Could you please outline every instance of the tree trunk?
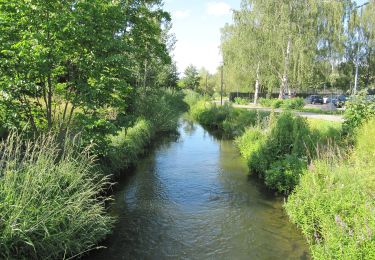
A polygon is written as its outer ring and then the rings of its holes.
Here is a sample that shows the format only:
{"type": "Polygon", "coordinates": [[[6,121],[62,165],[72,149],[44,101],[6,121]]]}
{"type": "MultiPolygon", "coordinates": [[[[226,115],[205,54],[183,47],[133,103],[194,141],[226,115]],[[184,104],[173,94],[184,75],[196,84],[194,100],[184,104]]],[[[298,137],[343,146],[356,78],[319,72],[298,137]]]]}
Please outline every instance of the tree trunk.
{"type": "Polygon", "coordinates": [[[259,93],[260,81],[259,73],[260,67],[260,62],[258,62],[256,73],[255,91],[254,96],[254,104],[257,104],[258,97],[259,93]]]}
{"type": "Polygon", "coordinates": [[[370,78],[370,74],[371,60],[372,49],[370,46],[368,53],[368,65],[366,79],[366,90],[368,87],[370,78]]]}
{"type": "Polygon", "coordinates": [[[279,95],[279,99],[282,99],[283,97],[285,89],[286,90],[288,90],[288,73],[289,63],[291,48],[291,37],[289,36],[287,45],[285,57],[284,72],[282,79],[282,81],[280,87],[279,95]]]}

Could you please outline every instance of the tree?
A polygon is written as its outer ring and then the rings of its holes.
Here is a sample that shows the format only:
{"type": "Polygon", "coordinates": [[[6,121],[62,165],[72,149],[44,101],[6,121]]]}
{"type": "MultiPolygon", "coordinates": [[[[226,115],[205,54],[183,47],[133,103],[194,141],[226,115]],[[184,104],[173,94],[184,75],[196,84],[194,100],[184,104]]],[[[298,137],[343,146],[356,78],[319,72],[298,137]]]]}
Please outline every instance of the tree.
{"type": "Polygon", "coordinates": [[[197,69],[194,65],[190,65],[185,69],[184,74],[185,75],[183,79],[183,80],[185,87],[189,88],[193,90],[197,90],[197,87],[198,89],[200,79],[199,74],[197,69]]]}
{"type": "Polygon", "coordinates": [[[162,26],[170,21],[170,15],[161,9],[160,0],[111,1],[107,0],[78,1],[38,0],[33,1],[19,0],[0,0],[0,14],[1,18],[0,37],[0,90],[2,94],[1,105],[4,109],[8,126],[16,128],[25,127],[34,132],[55,129],[63,133],[67,128],[75,127],[77,131],[83,131],[88,142],[99,142],[109,133],[113,133],[119,129],[126,113],[130,112],[136,88],[142,83],[156,86],[157,79],[162,67],[172,64],[168,52],[162,26]],[[157,64],[158,70],[151,73],[150,68],[157,64]],[[106,115],[109,110],[115,112],[110,116],[106,115]]]}

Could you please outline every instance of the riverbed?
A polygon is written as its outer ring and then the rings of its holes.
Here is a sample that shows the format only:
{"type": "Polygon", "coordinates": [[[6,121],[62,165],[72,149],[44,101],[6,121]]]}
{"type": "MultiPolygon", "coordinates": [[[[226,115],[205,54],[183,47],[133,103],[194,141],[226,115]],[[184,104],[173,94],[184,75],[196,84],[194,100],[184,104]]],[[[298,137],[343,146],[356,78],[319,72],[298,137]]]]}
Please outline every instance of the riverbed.
{"type": "Polygon", "coordinates": [[[181,121],[178,138],[161,145],[139,162],[132,176],[120,184],[111,212],[118,219],[113,234],[105,243],[106,248],[92,253],[88,259],[258,259],[309,259],[308,248],[303,237],[296,227],[289,222],[282,207],[284,198],[277,196],[265,188],[261,182],[254,177],[249,177],[246,163],[241,157],[232,141],[216,138],[197,124],[189,121],[181,121]]]}

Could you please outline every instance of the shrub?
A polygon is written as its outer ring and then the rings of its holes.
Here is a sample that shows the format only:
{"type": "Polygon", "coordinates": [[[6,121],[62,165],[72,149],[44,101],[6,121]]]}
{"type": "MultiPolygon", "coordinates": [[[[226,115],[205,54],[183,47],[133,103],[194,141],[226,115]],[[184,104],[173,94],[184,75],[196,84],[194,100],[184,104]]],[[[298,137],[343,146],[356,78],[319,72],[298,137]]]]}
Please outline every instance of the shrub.
{"type": "Polygon", "coordinates": [[[234,100],[235,103],[241,105],[246,105],[250,103],[249,99],[242,98],[240,97],[236,97],[234,100]]]}
{"type": "Polygon", "coordinates": [[[289,194],[299,182],[301,176],[305,168],[307,163],[305,159],[299,157],[295,154],[288,154],[283,157],[271,163],[270,167],[266,170],[265,175],[265,184],[269,187],[271,187],[279,192],[286,194],[289,194]]]}
{"type": "Polygon", "coordinates": [[[325,157],[313,162],[312,166],[305,173],[296,189],[289,198],[285,207],[290,219],[300,227],[307,238],[311,248],[313,258],[320,259],[375,259],[375,253],[375,216],[374,212],[375,206],[374,194],[375,184],[374,178],[375,164],[373,159],[375,154],[375,120],[372,120],[359,129],[356,140],[357,144],[352,155],[337,159],[337,153],[335,148],[328,151],[325,157]]]}
{"type": "Polygon", "coordinates": [[[351,134],[359,127],[364,123],[375,116],[375,102],[366,99],[366,94],[362,93],[346,103],[346,110],[344,115],[346,120],[343,127],[346,134],[351,134]]]}
{"type": "Polygon", "coordinates": [[[302,109],[305,106],[304,99],[300,98],[289,98],[291,99],[286,99],[282,101],[281,108],[285,109],[298,110],[302,109]]]}
{"type": "Polygon", "coordinates": [[[260,127],[256,126],[257,127],[253,127],[247,128],[244,134],[238,137],[237,137],[235,141],[239,149],[241,154],[245,159],[250,160],[251,157],[259,150],[265,139],[266,135],[262,129],[260,127]]]}
{"type": "Polygon", "coordinates": [[[310,122],[300,117],[292,115],[290,112],[283,112],[275,121],[271,120],[266,129],[260,127],[247,129],[243,136],[237,138],[236,142],[242,154],[248,161],[249,169],[251,173],[255,173],[263,177],[267,186],[280,192],[285,193],[289,193],[297,184],[303,171],[307,166],[308,161],[316,155],[318,144],[326,144],[330,138],[338,138],[340,135],[339,127],[335,128],[328,123],[322,123],[322,127],[318,127],[318,121],[314,120],[310,122]]]}
{"type": "Polygon", "coordinates": [[[264,107],[271,107],[272,105],[272,99],[264,98],[259,98],[258,101],[259,104],[264,107]]]}
{"type": "Polygon", "coordinates": [[[279,99],[272,99],[271,102],[271,107],[275,109],[280,108],[282,105],[283,104],[283,100],[279,99]]]}
{"type": "Polygon", "coordinates": [[[7,140],[0,145],[0,239],[0,258],[55,259],[73,256],[91,248],[109,233],[112,225],[112,219],[106,214],[104,206],[106,200],[101,196],[108,184],[107,180],[95,171],[94,158],[89,155],[89,150],[77,147],[76,142],[67,142],[60,148],[54,135],[43,136],[34,141],[22,141],[21,136],[14,134],[10,134],[7,140]]]}

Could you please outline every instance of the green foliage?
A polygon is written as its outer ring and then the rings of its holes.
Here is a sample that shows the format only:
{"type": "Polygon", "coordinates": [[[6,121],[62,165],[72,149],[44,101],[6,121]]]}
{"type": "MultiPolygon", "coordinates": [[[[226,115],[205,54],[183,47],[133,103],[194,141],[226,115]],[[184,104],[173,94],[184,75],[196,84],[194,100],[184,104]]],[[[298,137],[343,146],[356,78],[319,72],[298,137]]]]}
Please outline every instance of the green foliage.
{"type": "Polygon", "coordinates": [[[180,114],[187,110],[187,106],[183,101],[184,95],[183,93],[170,90],[159,91],[157,92],[151,90],[147,92],[145,91],[142,93],[148,95],[140,95],[136,108],[135,114],[137,121],[130,127],[124,128],[116,133],[111,135],[107,136],[108,142],[108,152],[105,158],[103,168],[105,172],[115,173],[116,177],[122,173],[126,169],[135,164],[135,163],[156,136],[172,132],[176,130],[180,114]]]}
{"type": "Polygon", "coordinates": [[[255,154],[261,147],[266,139],[267,135],[265,133],[263,129],[258,126],[253,126],[255,127],[251,127],[247,128],[244,134],[238,137],[237,137],[235,141],[243,157],[248,160],[249,160],[256,155],[255,154]]]}
{"type": "Polygon", "coordinates": [[[357,96],[356,96],[346,103],[346,110],[344,116],[345,116],[344,131],[349,134],[353,133],[356,128],[360,127],[364,123],[375,116],[375,102],[367,99],[365,93],[363,93],[357,96]]]}
{"type": "Polygon", "coordinates": [[[22,141],[23,136],[11,133],[6,141],[0,145],[1,158],[0,185],[0,258],[55,259],[73,256],[93,247],[110,232],[113,220],[107,215],[104,205],[107,199],[101,197],[108,185],[108,180],[95,171],[95,159],[89,155],[89,150],[78,148],[75,141],[67,142],[59,148],[56,136],[52,135],[41,136],[34,141],[22,141]]]}
{"type": "Polygon", "coordinates": [[[306,168],[306,160],[300,158],[295,154],[288,154],[284,157],[271,163],[270,168],[266,171],[264,176],[265,178],[265,185],[285,194],[289,194],[299,182],[299,181],[304,169],[306,168]]]}
{"type": "Polygon", "coordinates": [[[305,103],[303,98],[291,98],[289,99],[284,99],[282,104],[281,107],[281,108],[285,109],[298,110],[302,109],[305,105],[305,103]]]}
{"type": "Polygon", "coordinates": [[[210,129],[214,130],[218,130],[227,137],[231,138],[242,135],[247,127],[254,126],[270,114],[267,112],[262,112],[251,110],[243,110],[234,108],[230,105],[226,104],[223,106],[217,106],[214,104],[205,100],[201,100],[194,105],[190,107],[190,113],[194,119],[204,126],[210,129]]]}
{"type": "Polygon", "coordinates": [[[260,98],[259,100],[259,104],[265,107],[270,107],[276,109],[276,108],[280,108],[294,110],[299,110],[303,108],[305,104],[303,99],[301,98],[281,99],[274,99],[260,98]]]}
{"type": "Polygon", "coordinates": [[[317,259],[373,259],[375,255],[375,242],[374,238],[375,222],[374,210],[375,206],[374,193],[375,186],[374,177],[375,164],[373,159],[375,154],[375,121],[373,119],[366,123],[357,131],[356,146],[353,153],[349,157],[334,147],[327,150],[325,155],[318,160],[313,162],[302,178],[300,184],[289,198],[285,207],[290,219],[301,228],[311,247],[312,256],[317,259]]]}
{"type": "Polygon", "coordinates": [[[182,92],[171,90],[145,90],[140,93],[136,101],[134,114],[135,116],[147,119],[152,125],[154,131],[159,133],[175,131],[176,130],[179,117],[182,112],[186,112],[188,108],[187,104],[183,102],[184,96],[182,92]]]}
{"type": "Polygon", "coordinates": [[[239,97],[236,97],[234,100],[235,103],[241,105],[248,105],[250,103],[248,99],[243,98],[239,97]]]}
{"type": "Polygon", "coordinates": [[[185,88],[189,88],[189,89],[197,91],[198,85],[199,87],[200,77],[198,71],[196,67],[192,65],[189,65],[185,70],[184,75],[185,73],[185,77],[183,79],[183,83],[185,88]]]}
{"type": "Polygon", "coordinates": [[[307,166],[308,160],[316,156],[318,146],[326,144],[328,140],[340,137],[340,127],[330,122],[315,120],[308,121],[300,117],[294,116],[288,112],[284,112],[275,120],[269,120],[268,124],[254,128],[247,129],[244,135],[238,138],[236,141],[241,153],[248,160],[249,169],[251,173],[256,173],[264,178],[267,186],[278,191],[286,194],[290,193],[297,184],[303,171],[307,166]]]}
{"type": "Polygon", "coordinates": [[[151,123],[145,120],[139,120],[134,126],[128,129],[120,131],[115,135],[110,136],[111,145],[110,146],[110,151],[108,155],[108,158],[110,162],[109,169],[117,175],[121,174],[121,171],[130,167],[136,162],[140,155],[144,153],[144,149],[150,144],[153,137],[155,133],[151,123]]]}

